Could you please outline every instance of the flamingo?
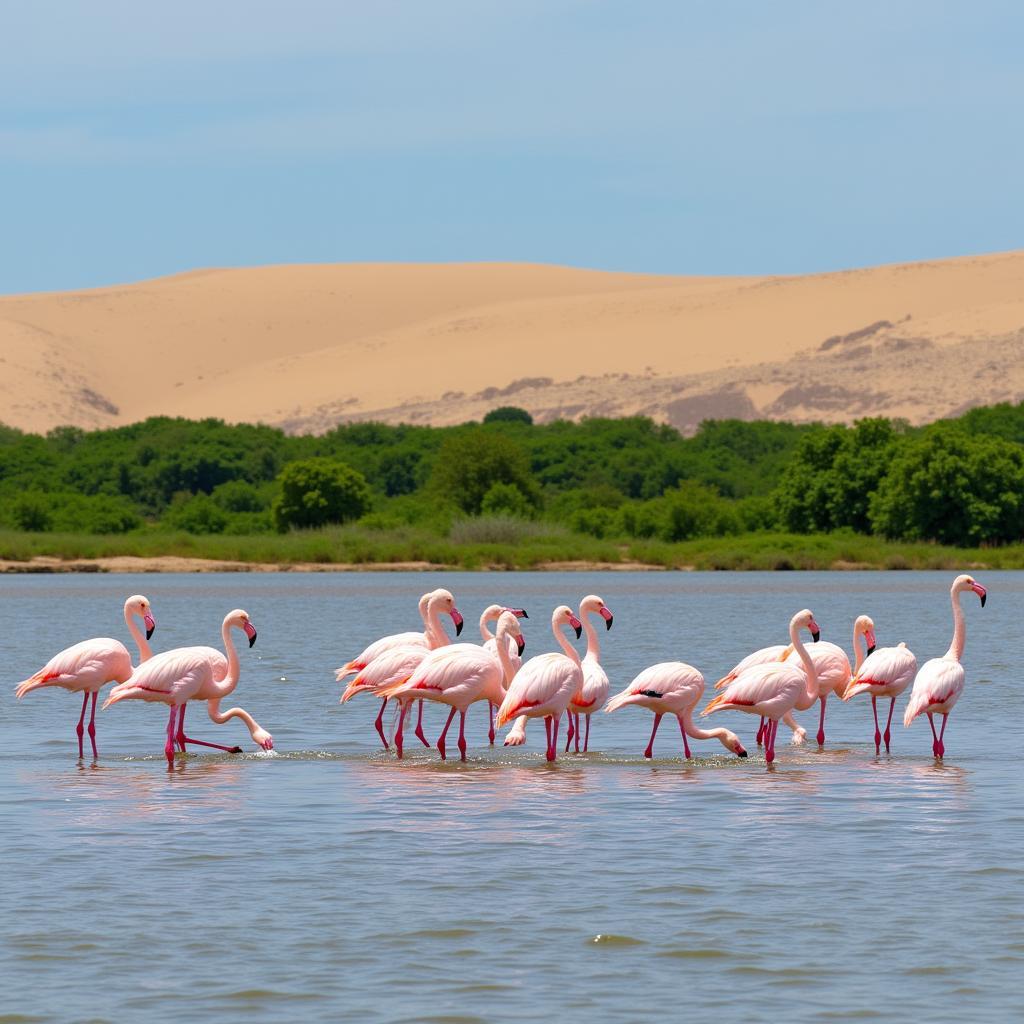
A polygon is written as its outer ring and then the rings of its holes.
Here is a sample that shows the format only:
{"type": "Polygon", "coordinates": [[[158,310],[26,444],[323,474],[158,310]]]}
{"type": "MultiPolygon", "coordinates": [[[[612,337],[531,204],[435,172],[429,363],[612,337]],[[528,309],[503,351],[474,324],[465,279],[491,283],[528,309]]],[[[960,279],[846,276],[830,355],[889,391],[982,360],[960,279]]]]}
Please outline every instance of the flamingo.
{"type": "Polygon", "coordinates": [[[803,669],[789,662],[770,662],[752,666],[734,679],[702,710],[702,717],[723,709],[735,709],[761,716],[768,720],[765,736],[765,759],[770,766],[775,757],[775,740],[780,719],[803,698],[809,707],[818,697],[818,692],[815,666],[799,637],[799,629],[807,628],[816,643],[820,636],[820,630],[810,609],[804,609],[792,618],[789,629],[790,640],[802,663],[803,669]]]}
{"type": "MultiPolygon", "coordinates": [[[[94,758],[99,757],[95,736],[95,714],[99,690],[109,682],[123,682],[129,678],[133,669],[129,652],[120,641],[109,638],[94,638],[77,643],[53,656],[39,671],[18,685],[15,692],[19,700],[31,691],[45,687],[57,686],[70,691],[83,693],[82,711],[76,729],[80,758],[84,757],[83,744],[84,722],[87,705],[91,695],[92,701],[88,730],[94,758]]],[[[152,656],[148,642],[156,627],[149,600],[143,595],[132,595],[124,604],[124,620],[138,648],[140,665],[152,656]],[[145,628],[145,637],[134,622],[136,617],[142,618],[145,628]]]]}
{"type": "Polygon", "coordinates": [[[862,615],[855,621],[853,638],[856,662],[854,673],[842,696],[843,701],[848,701],[857,694],[865,692],[870,693],[875,726],[874,741],[878,756],[883,735],[879,728],[877,701],[878,697],[889,697],[891,702],[884,734],[886,752],[890,751],[891,725],[896,699],[906,688],[914,677],[917,670],[916,658],[903,641],[894,647],[877,650],[874,621],[868,615],[862,615]],[[860,643],[862,636],[866,650],[866,658],[862,653],[860,643]]]}
{"type": "Polygon", "coordinates": [[[583,687],[573,698],[569,705],[567,735],[565,750],[568,751],[570,742],[575,738],[575,752],[580,753],[580,715],[584,714],[586,721],[586,731],[583,746],[583,753],[588,753],[591,715],[606,702],[610,684],[607,674],[599,663],[600,651],[598,636],[589,619],[590,614],[599,614],[605,621],[606,630],[610,630],[613,623],[613,614],[600,597],[595,595],[589,595],[580,602],[579,614],[587,639],[587,648],[581,663],[584,679],[583,687]]]}
{"type": "Polygon", "coordinates": [[[668,662],[651,666],[642,671],[623,691],[608,702],[605,711],[610,713],[623,706],[634,705],[648,708],[656,714],[650,740],[644,754],[645,758],[652,758],[655,736],[664,713],[674,714],[678,719],[686,760],[691,757],[687,736],[697,739],[717,739],[729,750],[744,759],[748,755],[736,734],[723,727],[705,731],[696,726],[692,718],[693,709],[703,694],[705,686],[704,676],[695,668],[683,662],[668,662]]]}
{"type": "MultiPolygon", "coordinates": [[[[525,608],[511,608],[494,604],[487,607],[481,615],[479,626],[484,648],[497,657],[497,645],[495,636],[489,631],[488,624],[493,621],[497,621],[501,614],[506,611],[511,612],[518,618],[529,618],[525,608]]],[[[520,633],[519,638],[509,637],[507,646],[509,655],[515,670],[512,675],[521,667],[521,655],[525,645],[520,633]]],[[[493,746],[495,738],[494,713],[497,705],[493,703],[488,703],[489,727],[488,736],[489,744],[493,746]]]]}
{"type": "MultiPolygon", "coordinates": [[[[816,640],[805,648],[815,667],[816,691],[812,698],[809,690],[798,698],[795,707],[799,712],[809,709],[817,700],[820,704],[819,724],[816,738],[819,748],[823,747],[825,740],[824,727],[827,697],[833,692],[841,696],[853,675],[847,654],[840,646],[827,641],[816,640]]],[[[795,650],[789,650],[784,662],[799,668],[802,664],[802,660],[795,650]]]]}
{"type": "MultiPolygon", "coordinates": [[[[716,682],[715,690],[723,689],[739,675],[755,665],[764,664],[776,661],[784,661],[792,649],[790,645],[772,645],[752,652],[744,658],[728,673],[716,682]]],[[[792,731],[791,743],[795,745],[802,744],[806,738],[806,730],[799,725],[790,711],[782,719],[792,731]]],[[[762,745],[767,720],[762,718],[759,723],[755,741],[758,746],[762,745]]]]}
{"type": "Polygon", "coordinates": [[[954,633],[949,650],[940,658],[931,659],[924,664],[915,678],[911,695],[904,717],[904,724],[907,728],[920,713],[927,713],[933,736],[933,755],[941,759],[944,755],[943,737],[949,714],[964,690],[965,672],[961,663],[966,637],[966,626],[959,597],[962,592],[970,590],[979,596],[983,608],[986,602],[987,590],[969,575],[964,574],[955,578],[950,591],[954,622],[954,633]],[[943,718],[940,732],[936,734],[933,715],[940,714],[943,718]]]}
{"type": "Polygon", "coordinates": [[[235,752],[240,749],[187,738],[180,727],[176,733],[176,721],[180,708],[182,715],[188,699],[206,700],[210,717],[215,723],[222,724],[233,718],[240,718],[248,728],[254,741],[265,750],[273,749],[272,737],[242,708],[234,708],[222,713],[219,707],[220,701],[234,691],[240,675],[239,659],[230,634],[232,628],[240,629],[247,635],[250,649],[255,642],[258,633],[245,610],[236,609],[223,618],[222,635],[226,656],[213,648],[202,646],[178,648],[156,655],[134,670],[127,680],[114,687],[104,704],[103,709],[126,699],[138,699],[149,702],[161,702],[170,706],[165,753],[169,768],[173,763],[175,741],[235,752]]]}
{"type": "Polygon", "coordinates": [[[544,717],[547,737],[547,761],[555,761],[557,754],[558,730],[561,716],[584,683],[580,656],[560,631],[560,627],[567,624],[573,628],[578,639],[582,632],[582,623],[568,606],[563,605],[555,609],[552,615],[552,631],[564,653],[551,652],[532,658],[523,665],[509,687],[499,708],[495,724],[499,727],[517,716],[544,717]]]}
{"type": "MultiPolygon", "coordinates": [[[[445,589],[438,589],[422,596],[419,602],[419,608],[425,628],[423,633],[410,632],[390,635],[375,641],[358,656],[336,671],[336,681],[340,681],[353,671],[357,672],[356,678],[348,685],[341,698],[343,704],[359,692],[375,692],[377,688],[407,676],[400,674],[405,668],[412,669],[417,663],[414,649],[419,649],[420,658],[431,650],[449,643],[448,637],[440,623],[440,614],[445,613],[451,617],[456,629],[456,636],[461,634],[464,621],[455,605],[453,595],[445,589]],[[384,655],[389,657],[371,672],[365,671],[384,655]]],[[[390,748],[383,728],[383,715],[388,702],[385,697],[374,725],[386,750],[390,748]]],[[[422,703],[419,708],[415,733],[425,746],[429,746],[422,728],[422,703]]]]}
{"type": "Polygon", "coordinates": [[[482,699],[496,705],[502,701],[506,687],[515,674],[516,668],[510,655],[509,642],[515,643],[521,653],[523,643],[516,615],[510,611],[502,611],[498,621],[494,652],[473,644],[460,644],[443,647],[429,653],[406,680],[394,684],[380,691],[383,695],[400,701],[401,707],[395,741],[398,758],[403,757],[403,725],[411,700],[430,700],[449,705],[451,710],[436,744],[442,760],[446,759],[446,735],[456,712],[460,713],[458,745],[461,760],[466,761],[465,718],[469,705],[482,699]]]}

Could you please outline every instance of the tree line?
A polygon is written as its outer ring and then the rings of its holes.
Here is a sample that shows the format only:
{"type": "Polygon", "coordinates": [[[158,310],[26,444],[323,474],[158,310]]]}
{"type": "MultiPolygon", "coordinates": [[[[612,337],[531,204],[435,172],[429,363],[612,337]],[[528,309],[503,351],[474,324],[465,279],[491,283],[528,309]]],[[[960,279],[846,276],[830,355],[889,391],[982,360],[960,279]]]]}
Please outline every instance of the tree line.
{"type": "Polygon", "coordinates": [[[347,424],[318,436],[291,436],[268,426],[156,417],[124,427],[93,431],[61,426],[42,436],[0,426],[0,525],[15,530],[102,533],[154,530],[247,535],[356,521],[379,531],[414,526],[443,535],[466,518],[545,520],[600,538],[648,538],[673,541],[762,530],[807,533],[847,531],[905,540],[932,540],[959,545],[1000,544],[1024,538],[1024,404],[1003,403],[919,428],[884,418],[863,419],[852,426],[707,420],[692,438],[643,417],[535,424],[521,408],[496,409],[481,422],[449,427],[394,426],[377,423],[347,424]]]}

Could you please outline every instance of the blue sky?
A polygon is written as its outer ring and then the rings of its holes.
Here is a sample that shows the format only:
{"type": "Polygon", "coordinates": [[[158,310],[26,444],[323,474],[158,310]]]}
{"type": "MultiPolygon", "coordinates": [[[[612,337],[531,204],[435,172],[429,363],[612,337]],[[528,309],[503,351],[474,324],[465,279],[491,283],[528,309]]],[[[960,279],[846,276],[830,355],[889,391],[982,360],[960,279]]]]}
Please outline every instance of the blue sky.
{"type": "Polygon", "coordinates": [[[35,2],[4,7],[0,32],[0,293],[69,288],[133,280],[197,267],[304,261],[520,260],[669,273],[791,273],[1024,247],[1024,5],[1010,2],[638,0],[419,0],[280,0],[35,2]]]}

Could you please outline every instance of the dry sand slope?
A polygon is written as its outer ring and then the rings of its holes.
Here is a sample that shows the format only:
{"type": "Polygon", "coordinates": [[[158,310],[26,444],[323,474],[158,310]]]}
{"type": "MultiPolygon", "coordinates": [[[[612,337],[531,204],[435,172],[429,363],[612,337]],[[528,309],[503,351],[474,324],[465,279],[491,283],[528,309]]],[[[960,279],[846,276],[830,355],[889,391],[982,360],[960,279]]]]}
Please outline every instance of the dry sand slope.
{"type": "Polygon", "coordinates": [[[320,431],[342,421],[364,419],[443,424],[476,418],[500,403],[522,405],[540,419],[642,413],[689,431],[706,417],[848,420],[875,413],[926,421],[975,405],[1024,396],[1024,251],[800,277],[712,278],[618,274],[539,265],[300,265],[201,271],[120,287],[0,298],[0,421],[37,432],[65,423],[91,427],[128,423],[155,414],[273,423],[294,431],[320,431]]]}

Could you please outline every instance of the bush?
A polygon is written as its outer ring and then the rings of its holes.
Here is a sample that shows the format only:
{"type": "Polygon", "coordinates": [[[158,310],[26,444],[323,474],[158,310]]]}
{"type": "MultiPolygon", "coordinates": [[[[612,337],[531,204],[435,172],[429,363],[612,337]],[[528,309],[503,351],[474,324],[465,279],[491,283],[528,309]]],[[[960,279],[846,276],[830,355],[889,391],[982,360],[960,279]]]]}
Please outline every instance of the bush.
{"type": "Polygon", "coordinates": [[[193,534],[218,534],[223,532],[229,523],[229,516],[211,496],[204,494],[199,494],[192,496],[182,495],[176,498],[161,520],[161,524],[172,529],[181,530],[193,534]]]}
{"type": "Polygon", "coordinates": [[[9,514],[11,522],[19,530],[35,532],[46,532],[52,528],[52,503],[49,495],[31,491],[16,496],[11,502],[9,514]]]}
{"type": "Polygon", "coordinates": [[[140,528],[143,524],[142,517],[129,501],[119,496],[101,495],[90,496],[74,494],[55,495],[52,529],[59,532],[76,532],[105,535],[125,533],[140,528]]]}
{"type": "Polygon", "coordinates": [[[481,511],[482,515],[497,516],[504,515],[522,519],[531,518],[535,510],[531,503],[518,487],[513,484],[495,483],[490,488],[485,495],[481,503],[481,511]]]}
{"type": "Polygon", "coordinates": [[[260,512],[269,508],[270,502],[265,494],[253,484],[243,480],[232,480],[219,485],[211,492],[211,497],[221,508],[230,513],[247,513],[260,512]]]}
{"type": "Polygon", "coordinates": [[[372,503],[371,491],[363,475],[345,464],[332,459],[320,457],[294,462],[287,465],[278,478],[281,492],[272,509],[274,524],[280,533],[292,528],[308,528],[340,523],[359,518],[368,511],[372,503]]]}

